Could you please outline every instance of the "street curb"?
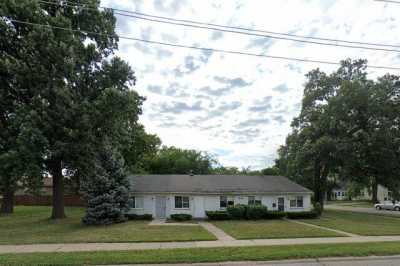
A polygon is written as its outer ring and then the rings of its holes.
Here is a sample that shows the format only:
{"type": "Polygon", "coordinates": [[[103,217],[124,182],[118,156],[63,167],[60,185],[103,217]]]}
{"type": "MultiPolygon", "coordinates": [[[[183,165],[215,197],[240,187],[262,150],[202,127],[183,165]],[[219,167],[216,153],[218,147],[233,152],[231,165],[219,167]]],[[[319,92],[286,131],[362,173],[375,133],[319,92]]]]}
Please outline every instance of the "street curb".
{"type": "Polygon", "coordinates": [[[306,263],[331,262],[352,261],[360,261],[383,260],[400,260],[400,255],[394,255],[390,256],[376,256],[354,257],[327,257],[307,259],[302,259],[280,260],[258,261],[233,261],[200,263],[189,263],[167,264],[140,264],[106,265],[107,266],[189,266],[187,265],[194,266],[235,266],[235,265],[239,266],[243,266],[272,265],[270,266],[291,263],[295,264],[306,263]]]}

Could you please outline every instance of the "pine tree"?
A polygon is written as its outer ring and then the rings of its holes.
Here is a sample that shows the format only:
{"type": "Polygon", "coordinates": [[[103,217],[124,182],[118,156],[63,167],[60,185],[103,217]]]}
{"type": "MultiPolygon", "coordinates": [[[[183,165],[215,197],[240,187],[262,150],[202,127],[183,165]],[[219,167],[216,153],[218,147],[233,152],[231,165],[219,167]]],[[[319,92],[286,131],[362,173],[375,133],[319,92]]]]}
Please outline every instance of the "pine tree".
{"type": "Polygon", "coordinates": [[[129,183],[125,170],[124,161],[119,152],[112,148],[111,144],[106,143],[96,155],[96,159],[91,174],[83,179],[83,185],[82,185],[87,203],[86,215],[83,217],[82,222],[87,225],[105,225],[126,221],[125,214],[128,210],[129,188],[129,183]]]}

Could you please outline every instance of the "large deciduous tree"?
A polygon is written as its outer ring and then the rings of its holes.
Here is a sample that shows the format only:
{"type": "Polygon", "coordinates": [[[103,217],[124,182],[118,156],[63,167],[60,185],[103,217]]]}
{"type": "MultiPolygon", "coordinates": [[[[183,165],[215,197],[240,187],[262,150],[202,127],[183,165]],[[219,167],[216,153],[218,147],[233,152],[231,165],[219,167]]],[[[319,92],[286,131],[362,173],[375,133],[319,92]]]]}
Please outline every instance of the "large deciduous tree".
{"type": "MultiPolygon", "coordinates": [[[[134,92],[129,90],[129,85],[134,83],[135,79],[132,71],[126,63],[117,57],[112,57],[114,51],[117,47],[118,38],[115,34],[115,18],[111,10],[98,9],[99,1],[95,0],[80,1],[84,8],[56,0],[50,1],[54,4],[28,0],[15,1],[3,0],[0,6],[0,65],[2,89],[7,88],[1,96],[1,128],[7,128],[7,133],[1,135],[1,144],[6,143],[10,134],[17,136],[23,135],[25,131],[34,132],[38,140],[35,148],[31,149],[31,157],[42,159],[36,164],[42,171],[49,172],[53,179],[53,203],[52,218],[65,218],[63,197],[64,177],[63,173],[67,172],[76,175],[83,175],[94,157],[93,148],[104,140],[104,135],[118,148],[124,144],[138,126],[137,121],[143,99],[134,92]],[[29,115],[34,117],[34,122],[28,123],[20,116],[29,115]],[[23,24],[14,20],[44,25],[23,24]],[[19,117],[15,121],[9,122],[15,117],[19,117]]],[[[2,145],[0,148],[2,155],[13,152],[10,147],[2,145]]],[[[25,176],[29,169],[22,169],[12,176],[25,176]]],[[[5,177],[13,182],[12,187],[15,187],[15,178],[5,177]]]]}
{"type": "Polygon", "coordinates": [[[158,151],[156,155],[148,159],[146,163],[147,167],[147,172],[153,174],[187,174],[191,173],[196,174],[211,174],[213,166],[216,162],[209,154],[194,150],[190,150],[182,149],[174,147],[168,147],[164,146],[158,151]]]}
{"type": "Polygon", "coordinates": [[[376,200],[376,188],[378,183],[383,184],[395,183],[395,177],[398,170],[399,152],[399,90],[398,77],[387,75],[375,81],[367,79],[366,60],[345,60],[337,71],[329,75],[316,69],[307,74],[301,113],[292,123],[293,131],[286,139],[286,144],[280,148],[277,165],[283,173],[314,190],[314,199],[322,205],[325,195],[327,184],[327,177],[331,175],[340,176],[346,180],[368,183],[371,179],[374,190],[374,200],[376,200]]]}

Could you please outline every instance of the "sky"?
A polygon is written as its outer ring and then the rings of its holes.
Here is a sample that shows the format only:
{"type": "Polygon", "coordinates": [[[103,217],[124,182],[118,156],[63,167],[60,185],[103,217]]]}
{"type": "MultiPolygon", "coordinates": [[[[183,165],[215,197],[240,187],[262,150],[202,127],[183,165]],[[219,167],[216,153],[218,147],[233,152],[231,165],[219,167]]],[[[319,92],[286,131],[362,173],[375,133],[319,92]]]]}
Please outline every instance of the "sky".
{"type": "MultiPolygon", "coordinates": [[[[144,124],[147,132],[157,134],[165,145],[204,151],[216,157],[222,165],[258,169],[273,165],[277,155],[277,150],[291,130],[290,123],[300,112],[306,73],[317,68],[330,74],[337,66],[281,60],[171,47],[121,39],[116,55],[127,61],[135,72],[137,83],[132,88],[146,98],[140,122],[144,124]]],[[[105,6],[154,15],[202,22],[308,36],[366,42],[392,44],[400,44],[400,34],[396,34],[400,26],[400,5],[368,0],[282,0],[252,1],[226,0],[222,1],[154,0],[104,0],[100,3],[105,6]]],[[[318,45],[217,31],[164,24],[117,15],[116,32],[122,36],[186,45],[273,55],[339,62],[346,58],[367,59],[369,64],[400,67],[400,57],[398,52],[377,51],[318,45]]],[[[370,77],[376,78],[387,73],[400,74],[396,71],[369,69],[370,77]]]]}

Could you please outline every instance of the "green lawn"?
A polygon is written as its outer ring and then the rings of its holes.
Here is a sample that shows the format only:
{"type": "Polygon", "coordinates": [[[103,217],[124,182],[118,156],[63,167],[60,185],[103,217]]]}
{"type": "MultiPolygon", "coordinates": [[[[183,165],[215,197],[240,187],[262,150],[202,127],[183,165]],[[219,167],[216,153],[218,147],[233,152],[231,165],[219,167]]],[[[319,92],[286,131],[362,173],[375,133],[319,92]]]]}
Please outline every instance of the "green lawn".
{"type": "Polygon", "coordinates": [[[209,262],[232,261],[255,261],[329,257],[387,255],[395,255],[400,254],[400,242],[374,242],[376,243],[328,244],[273,246],[245,247],[207,248],[173,249],[169,250],[165,249],[133,251],[70,252],[62,253],[39,253],[17,254],[2,254],[0,257],[0,265],[98,265],[105,264],[168,263],[188,263],[209,262]]]}
{"type": "Polygon", "coordinates": [[[281,238],[293,238],[316,237],[327,237],[344,236],[337,233],[308,226],[299,224],[284,220],[262,220],[258,221],[216,221],[212,223],[223,230],[228,234],[237,239],[258,239],[281,238]]]}
{"type": "Polygon", "coordinates": [[[351,233],[362,235],[400,235],[400,218],[377,215],[372,214],[360,213],[353,212],[347,211],[325,210],[321,218],[313,220],[306,220],[302,221],[305,222],[322,226],[340,230],[351,233]]]}
{"type": "Polygon", "coordinates": [[[99,242],[142,242],[175,241],[208,240],[215,240],[215,237],[200,226],[149,226],[147,221],[131,221],[124,223],[107,226],[85,226],[81,224],[80,220],[84,213],[83,208],[66,208],[66,213],[68,218],[58,221],[53,221],[47,218],[51,215],[51,207],[39,207],[17,206],[13,215],[0,217],[0,244],[56,243],[99,242]]]}
{"type": "Polygon", "coordinates": [[[345,207],[358,207],[369,208],[373,208],[374,204],[370,201],[331,201],[326,205],[337,205],[345,207]]]}

